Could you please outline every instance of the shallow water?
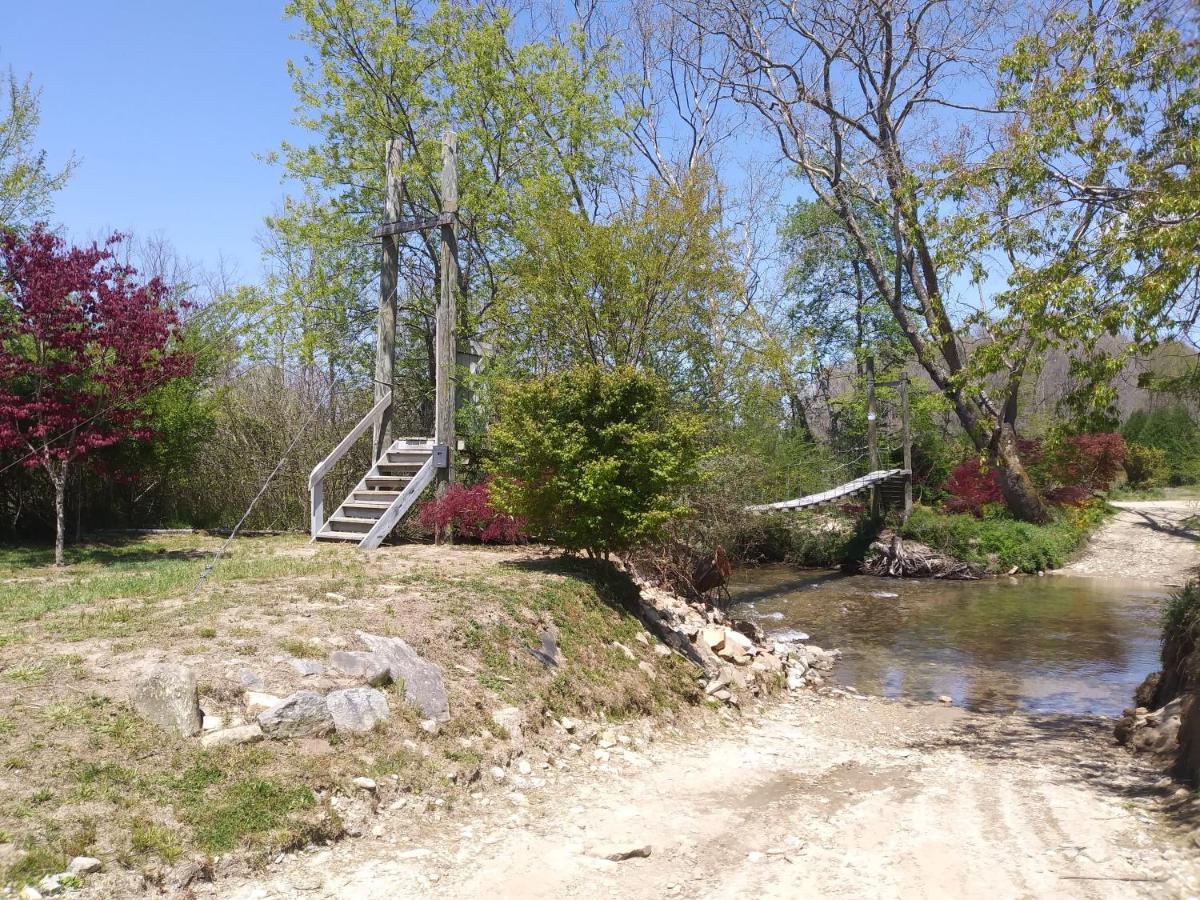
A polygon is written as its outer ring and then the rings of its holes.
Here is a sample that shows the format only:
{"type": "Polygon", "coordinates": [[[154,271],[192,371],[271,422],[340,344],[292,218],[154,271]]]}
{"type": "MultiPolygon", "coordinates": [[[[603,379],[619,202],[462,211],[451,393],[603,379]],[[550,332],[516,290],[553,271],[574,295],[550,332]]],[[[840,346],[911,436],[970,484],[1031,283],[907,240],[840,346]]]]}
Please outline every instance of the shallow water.
{"type": "Polygon", "coordinates": [[[844,656],[834,674],[837,681],[869,694],[929,699],[948,694],[956,703],[976,710],[1117,715],[1132,702],[1133,691],[1146,674],[1158,668],[1160,615],[1167,592],[1153,584],[1062,576],[1007,578],[970,582],[883,579],[773,566],[741,571],[730,586],[736,617],[755,619],[770,634],[786,637],[789,630],[807,633],[816,646],[842,648],[844,656]]]}

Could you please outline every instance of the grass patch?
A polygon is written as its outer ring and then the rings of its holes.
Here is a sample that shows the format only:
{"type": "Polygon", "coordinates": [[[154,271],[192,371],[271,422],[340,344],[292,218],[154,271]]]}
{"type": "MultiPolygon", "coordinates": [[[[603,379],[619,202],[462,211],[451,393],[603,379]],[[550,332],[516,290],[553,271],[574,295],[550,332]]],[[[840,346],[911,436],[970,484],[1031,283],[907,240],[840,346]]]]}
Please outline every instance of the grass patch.
{"type": "Polygon", "coordinates": [[[281,784],[272,780],[257,778],[246,778],[228,785],[212,800],[197,808],[191,816],[198,845],[211,852],[224,852],[239,846],[249,837],[259,838],[278,832],[294,811],[314,807],[316,801],[312,792],[307,787],[281,784]]]}
{"type": "Polygon", "coordinates": [[[318,659],[324,656],[325,652],[322,647],[311,641],[298,638],[289,638],[279,642],[280,648],[294,657],[305,659],[318,659]]]}
{"type": "Polygon", "coordinates": [[[905,538],[922,543],[958,559],[981,566],[994,573],[1003,573],[1016,568],[1019,572],[1030,573],[1059,568],[1067,562],[1070,556],[1084,545],[1092,531],[1101,524],[1108,512],[1103,503],[1058,511],[1053,521],[1046,525],[1036,525],[1007,518],[979,518],[966,514],[951,514],[918,505],[901,531],[905,538]]]}

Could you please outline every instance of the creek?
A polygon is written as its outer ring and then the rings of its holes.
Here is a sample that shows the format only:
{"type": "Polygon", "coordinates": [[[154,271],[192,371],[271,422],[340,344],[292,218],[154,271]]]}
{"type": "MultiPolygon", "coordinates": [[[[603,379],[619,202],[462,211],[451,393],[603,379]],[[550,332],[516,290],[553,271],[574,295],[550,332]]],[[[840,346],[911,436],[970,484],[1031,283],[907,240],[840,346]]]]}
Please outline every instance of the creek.
{"type": "Polygon", "coordinates": [[[833,678],[864,693],[923,700],[948,694],[955,704],[979,711],[1017,711],[1115,716],[1131,704],[1134,689],[1158,664],[1161,611],[1166,598],[1165,589],[1147,583],[1057,575],[965,581],[887,579],[769,566],[739,571],[730,587],[734,617],[751,619],[780,640],[806,634],[815,645],[844,651],[833,678]]]}

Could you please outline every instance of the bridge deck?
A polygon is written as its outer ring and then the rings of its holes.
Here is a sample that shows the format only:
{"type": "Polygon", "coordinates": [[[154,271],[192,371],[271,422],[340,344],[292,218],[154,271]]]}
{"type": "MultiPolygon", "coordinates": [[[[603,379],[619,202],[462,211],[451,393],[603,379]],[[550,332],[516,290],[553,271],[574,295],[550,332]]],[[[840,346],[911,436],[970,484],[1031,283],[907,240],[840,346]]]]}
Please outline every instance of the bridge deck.
{"type": "Polygon", "coordinates": [[[754,512],[808,508],[832,502],[858,493],[878,485],[886,485],[891,482],[902,483],[911,476],[911,469],[888,469],[875,471],[840,486],[821,492],[794,499],[745,507],[747,511],[754,512]]]}

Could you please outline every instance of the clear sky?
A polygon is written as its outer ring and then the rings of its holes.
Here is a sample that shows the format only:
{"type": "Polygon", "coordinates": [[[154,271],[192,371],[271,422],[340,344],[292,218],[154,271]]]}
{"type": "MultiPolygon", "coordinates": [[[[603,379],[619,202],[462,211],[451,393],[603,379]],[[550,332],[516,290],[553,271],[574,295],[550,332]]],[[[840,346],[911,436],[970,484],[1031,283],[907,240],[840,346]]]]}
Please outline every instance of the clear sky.
{"type": "Polygon", "coordinates": [[[290,122],[293,103],[285,62],[302,51],[276,0],[57,0],[50,2],[0,0],[0,69],[13,68],[19,76],[28,73],[42,89],[39,143],[55,165],[75,154],[80,161],[73,178],[57,199],[54,218],[76,240],[91,239],[112,228],[138,235],[167,237],[183,256],[213,269],[222,255],[241,279],[254,280],[262,270],[255,237],[262,231],[262,217],[278,208],[284,193],[278,170],[255,157],[299,136],[290,122]]]}

